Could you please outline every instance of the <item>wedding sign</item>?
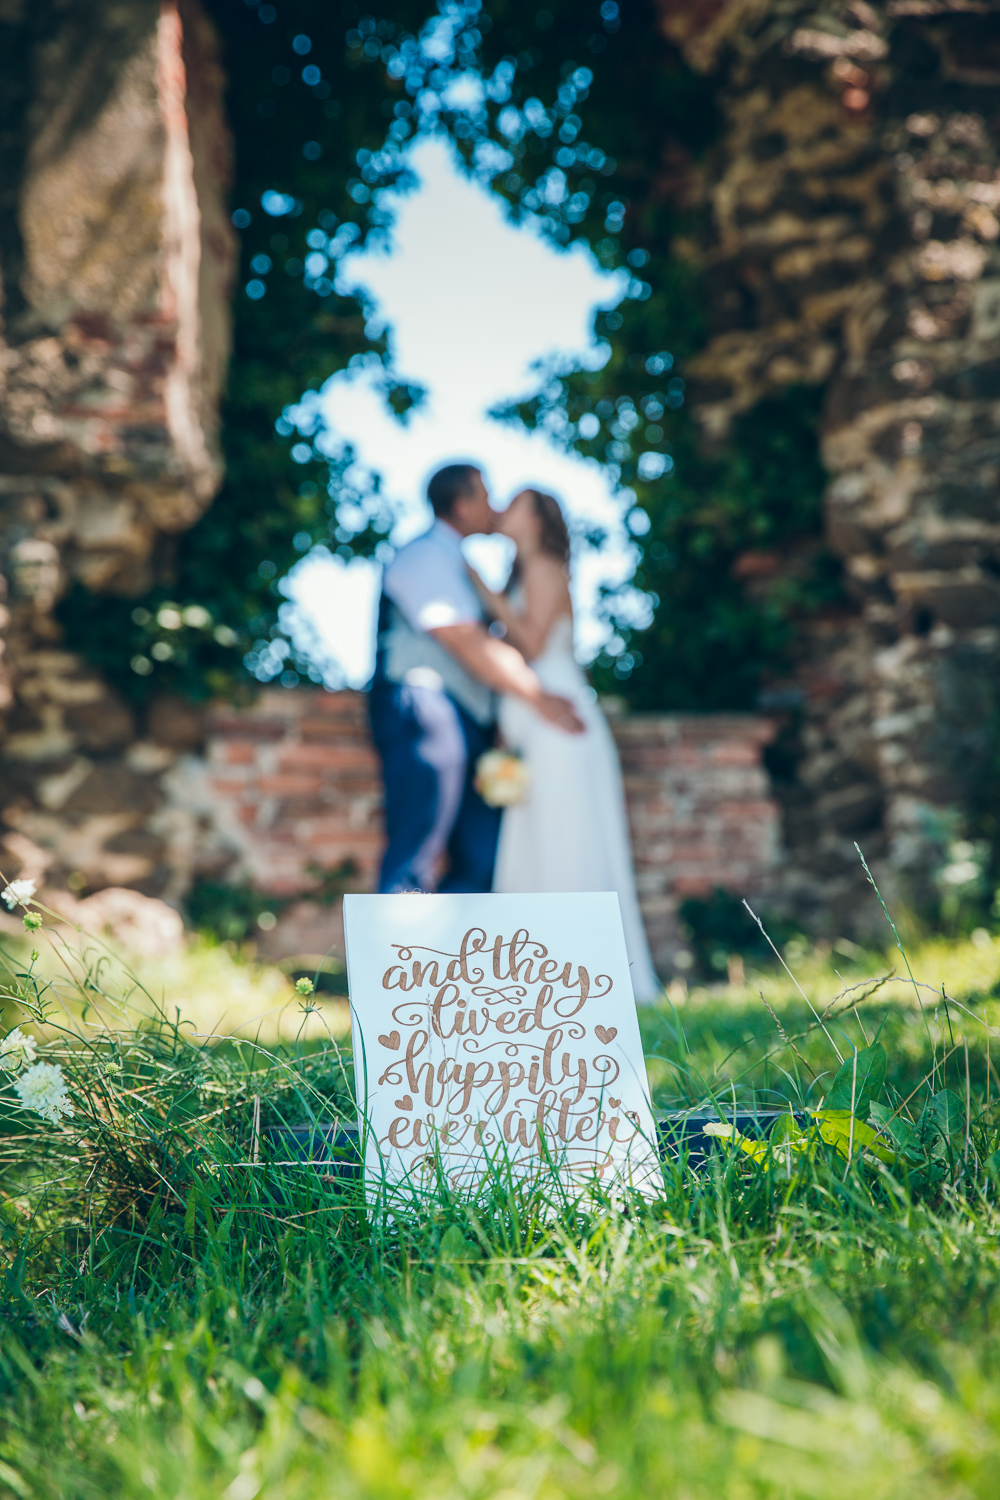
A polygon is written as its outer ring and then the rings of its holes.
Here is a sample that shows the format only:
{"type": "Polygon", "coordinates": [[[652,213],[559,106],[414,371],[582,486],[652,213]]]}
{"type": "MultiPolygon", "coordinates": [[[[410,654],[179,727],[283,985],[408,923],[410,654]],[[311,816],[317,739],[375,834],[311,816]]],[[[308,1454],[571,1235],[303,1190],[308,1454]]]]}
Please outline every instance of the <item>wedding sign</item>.
{"type": "Polygon", "coordinates": [[[558,1170],[568,1183],[625,1181],[651,1192],[661,1184],[654,1126],[617,896],[613,893],[522,895],[347,895],[344,912],[358,1102],[369,1188],[405,1183],[421,1186],[443,1169],[455,1186],[482,1179],[492,1163],[509,1163],[520,1173],[558,1170]]]}

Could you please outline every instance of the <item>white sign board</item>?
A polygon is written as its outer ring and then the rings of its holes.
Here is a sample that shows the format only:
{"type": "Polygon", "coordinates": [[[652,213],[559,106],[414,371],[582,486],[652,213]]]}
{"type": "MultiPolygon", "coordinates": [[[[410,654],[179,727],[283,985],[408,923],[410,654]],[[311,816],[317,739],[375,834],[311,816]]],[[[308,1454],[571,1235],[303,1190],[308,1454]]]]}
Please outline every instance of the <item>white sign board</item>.
{"type": "Polygon", "coordinates": [[[369,1190],[387,1185],[432,1183],[441,1168],[456,1187],[483,1179],[490,1162],[509,1162],[521,1174],[557,1171],[566,1184],[630,1182],[648,1192],[661,1186],[654,1125],[617,896],[614,892],[522,895],[347,895],[343,901],[358,1104],[369,1190]]]}

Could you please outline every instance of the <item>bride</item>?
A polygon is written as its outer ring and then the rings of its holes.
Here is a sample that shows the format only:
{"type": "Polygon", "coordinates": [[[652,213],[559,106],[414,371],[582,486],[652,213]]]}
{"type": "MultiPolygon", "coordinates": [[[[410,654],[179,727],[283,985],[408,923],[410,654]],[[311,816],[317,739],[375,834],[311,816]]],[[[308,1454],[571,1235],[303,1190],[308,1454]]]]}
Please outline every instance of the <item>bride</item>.
{"type": "Polygon", "coordinates": [[[571,699],[586,732],[572,736],[546,722],[525,703],[509,694],[501,700],[500,729],[506,744],[522,756],[530,773],[530,788],[523,802],[504,810],[493,883],[494,892],[617,891],[636,1000],[651,1001],[662,990],[652,965],[637,900],[620,766],[611,732],[573,652],[573,614],[568,582],[570,542],[557,499],[532,488],[517,493],[495,528],[516,543],[516,559],[506,591],[497,595],[475,578],[488,612],[505,627],[506,638],[530,662],[546,690],[571,699]]]}

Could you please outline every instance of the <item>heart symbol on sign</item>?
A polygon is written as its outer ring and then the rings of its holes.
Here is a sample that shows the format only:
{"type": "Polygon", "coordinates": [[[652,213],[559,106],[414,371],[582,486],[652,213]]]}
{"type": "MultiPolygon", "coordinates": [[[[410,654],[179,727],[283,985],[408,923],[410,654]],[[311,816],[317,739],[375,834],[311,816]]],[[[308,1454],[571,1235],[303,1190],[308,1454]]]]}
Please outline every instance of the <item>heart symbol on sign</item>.
{"type": "Polygon", "coordinates": [[[612,1027],[606,1028],[598,1024],[595,1027],[595,1033],[602,1044],[610,1043],[617,1035],[617,1027],[612,1027]]]}
{"type": "Polygon", "coordinates": [[[379,1034],[378,1039],[379,1043],[390,1050],[397,1050],[400,1045],[400,1034],[398,1030],[394,1030],[388,1034],[379,1034]]]}
{"type": "Polygon", "coordinates": [[[397,1108],[406,1111],[411,1111],[413,1107],[412,1096],[406,1095],[401,1099],[394,1101],[397,1108]]]}
{"type": "Polygon", "coordinates": [[[621,1100],[609,1096],[609,1102],[612,1108],[616,1109],[620,1108],[621,1100]]]}

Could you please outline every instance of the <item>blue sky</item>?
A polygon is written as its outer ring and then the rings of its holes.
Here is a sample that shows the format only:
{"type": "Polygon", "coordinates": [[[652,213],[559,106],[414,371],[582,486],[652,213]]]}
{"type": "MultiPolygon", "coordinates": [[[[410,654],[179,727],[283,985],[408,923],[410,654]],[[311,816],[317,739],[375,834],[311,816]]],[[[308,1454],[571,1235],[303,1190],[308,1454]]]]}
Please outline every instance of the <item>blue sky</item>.
{"type": "MultiPolygon", "coordinates": [[[[535,388],[532,362],[555,353],[600,364],[603,357],[590,332],[594,307],[617,304],[625,287],[617,275],[604,274],[586,251],[558,252],[530,226],[515,227],[506,219],[501,203],[459,172],[445,142],[432,140],[417,145],[411,159],[422,186],[398,200],[389,251],[371,250],[342,261],[339,287],[363,287],[376,319],[390,325],[398,375],[428,388],[426,403],[403,425],[388,413],[367,375],[344,372],[329,381],[322,394],[327,420],[334,432],[354,445],[359,461],[382,474],[384,491],[397,502],[400,520],[392,539],[399,544],[424,529],[430,517],[422,493],[428,474],[453,457],[472,457],[483,464],[495,503],[504,504],[521,486],[533,482],[558,494],[572,513],[608,527],[614,536],[602,553],[583,557],[575,579],[578,653],[587,660],[604,637],[591,609],[600,581],[628,576],[631,554],[621,521],[622,501],[613,499],[601,467],[559,451],[545,437],[488,420],[488,408],[535,388]]],[[[371,673],[379,569],[359,560],[346,565],[320,549],[297,565],[287,587],[348,684],[362,685],[371,673]]],[[[498,584],[504,575],[507,558],[503,539],[469,543],[471,559],[498,584]]]]}

